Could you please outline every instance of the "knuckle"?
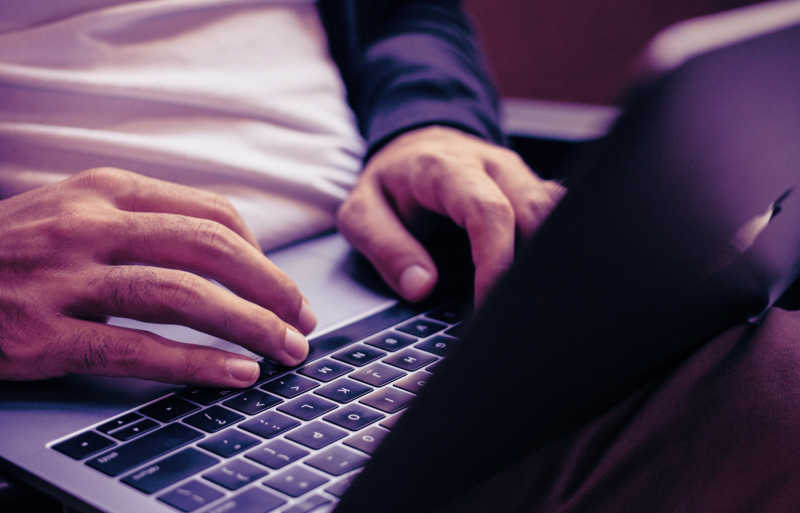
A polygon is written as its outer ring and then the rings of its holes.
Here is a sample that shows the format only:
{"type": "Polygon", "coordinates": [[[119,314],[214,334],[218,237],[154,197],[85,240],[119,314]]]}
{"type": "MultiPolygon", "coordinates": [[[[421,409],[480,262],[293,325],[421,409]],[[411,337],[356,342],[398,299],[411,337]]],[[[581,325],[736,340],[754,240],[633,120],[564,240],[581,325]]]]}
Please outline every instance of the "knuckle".
{"type": "Polygon", "coordinates": [[[346,235],[350,234],[354,234],[359,231],[355,229],[361,224],[368,213],[367,203],[360,193],[354,193],[338,208],[336,217],[338,226],[346,235]]]}
{"type": "Polygon", "coordinates": [[[216,193],[209,193],[209,201],[213,210],[219,213],[222,218],[230,222],[238,224],[242,222],[241,217],[232,203],[225,197],[216,193]]]}
{"type": "Polygon", "coordinates": [[[513,225],[515,218],[514,210],[510,202],[506,198],[494,197],[487,198],[485,197],[475,197],[471,200],[470,211],[475,219],[488,220],[494,223],[505,225],[513,225]]]}
{"type": "MultiPolygon", "coordinates": [[[[161,302],[171,309],[178,312],[184,311],[191,305],[195,304],[200,301],[203,295],[202,288],[202,279],[190,273],[181,271],[176,271],[170,279],[159,280],[155,285],[156,290],[154,292],[161,298],[161,302]]],[[[153,288],[145,284],[144,286],[145,290],[153,288]]]]}
{"type": "Polygon", "coordinates": [[[231,231],[223,225],[215,221],[201,220],[194,229],[194,239],[200,247],[208,248],[212,249],[215,253],[228,254],[235,254],[237,247],[236,243],[231,231]]]}
{"type": "Polygon", "coordinates": [[[83,171],[74,176],[72,180],[74,184],[85,188],[108,191],[116,189],[127,181],[131,180],[132,173],[117,168],[109,167],[99,167],[83,171]]]}
{"type": "Polygon", "coordinates": [[[172,381],[180,382],[190,380],[201,375],[206,368],[215,368],[215,366],[210,365],[209,358],[199,351],[186,350],[183,353],[182,365],[177,368],[173,369],[172,381]]]}

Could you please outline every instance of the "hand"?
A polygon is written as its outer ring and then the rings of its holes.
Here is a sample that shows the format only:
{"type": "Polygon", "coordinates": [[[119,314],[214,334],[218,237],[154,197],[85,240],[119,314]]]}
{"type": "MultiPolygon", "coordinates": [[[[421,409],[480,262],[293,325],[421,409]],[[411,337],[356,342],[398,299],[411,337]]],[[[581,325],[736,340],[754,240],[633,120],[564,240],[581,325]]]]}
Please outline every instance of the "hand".
{"type": "Polygon", "coordinates": [[[410,131],[393,140],[370,159],[356,187],[338,211],[338,227],[353,246],[367,257],[390,286],[405,299],[416,302],[430,293],[437,281],[438,273],[431,256],[406,228],[424,208],[447,217],[467,231],[476,272],[475,279],[476,304],[480,303],[495,280],[512,264],[516,227],[525,238],[533,234],[566,191],[560,184],[538,178],[514,152],[494,145],[455,129],[435,126],[410,131]]]}
{"type": "Polygon", "coordinates": [[[216,349],[172,341],[144,331],[111,326],[98,322],[108,316],[120,316],[144,321],[185,325],[236,343],[288,365],[300,363],[308,353],[307,341],[293,326],[307,334],[317,322],[295,284],[262,254],[253,236],[229,202],[218,195],[113,169],[96,169],[80,173],[64,181],[0,201],[0,379],[23,380],[47,378],[72,373],[138,377],[162,381],[238,388],[252,384],[258,376],[258,365],[248,358],[216,349]],[[199,274],[218,281],[233,292],[211,283],[199,274]]]}

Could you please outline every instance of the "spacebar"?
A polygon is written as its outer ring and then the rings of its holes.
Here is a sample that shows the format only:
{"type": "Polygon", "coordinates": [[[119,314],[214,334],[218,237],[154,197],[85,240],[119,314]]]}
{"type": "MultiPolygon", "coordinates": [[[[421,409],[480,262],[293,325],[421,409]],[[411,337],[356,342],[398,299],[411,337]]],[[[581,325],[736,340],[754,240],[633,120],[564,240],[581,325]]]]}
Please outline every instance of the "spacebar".
{"type": "Polygon", "coordinates": [[[110,476],[116,476],[147,461],[155,458],[180,446],[202,437],[200,432],[181,424],[170,424],[154,432],[144,436],[128,444],[107,452],[87,462],[88,465],[110,476]]]}

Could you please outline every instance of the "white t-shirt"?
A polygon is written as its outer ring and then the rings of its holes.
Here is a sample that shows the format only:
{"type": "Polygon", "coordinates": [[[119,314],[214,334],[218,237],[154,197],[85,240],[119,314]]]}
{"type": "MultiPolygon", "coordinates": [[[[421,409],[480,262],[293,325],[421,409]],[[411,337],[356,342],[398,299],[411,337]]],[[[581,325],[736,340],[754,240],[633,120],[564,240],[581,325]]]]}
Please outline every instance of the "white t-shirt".
{"type": "Polygon", "coordinates": [[[58,1],[4,0],[0,2],[0,183],[5,191],[18,192],[96,166],[115,166],[172,181],[217,190],[231,198],[266,249],[331,228],[335,209],[355,182],[364,151],[338,70],[329,55],[326,38],[314,2],[283,0],[71,0],[58,1]]]}

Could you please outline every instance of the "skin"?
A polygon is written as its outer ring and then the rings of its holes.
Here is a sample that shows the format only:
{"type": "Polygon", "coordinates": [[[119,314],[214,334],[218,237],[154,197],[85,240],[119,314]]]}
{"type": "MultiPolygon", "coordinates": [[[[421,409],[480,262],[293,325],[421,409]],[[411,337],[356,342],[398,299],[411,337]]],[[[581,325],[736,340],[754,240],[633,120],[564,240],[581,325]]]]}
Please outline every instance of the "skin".
{"type": "Polygon", "coordinates": [[[356,187],[338,211],[338,227],[350,243],[370,260],[385,280],[396,292],[409,301],[418,301],[430,294],[437,282],[438,272],[433,260],[422,244],[407,229],[423,211],[428,210],[449,218],[468,233],[475,270],[475,303],[480,304],[494,282],[512,264],[516,232],[526,239],[534,233],[565,193],[565,189],[556,182],[543,180],[530,170],[516,153],[452,128],[432,126],[407,132],[390,142],[370,159],[356,187]]]}
{"type": "Polygon", "coordinates": [[[0,380],[29,380],[47,378],[73,373],[113,376],[132,376],[168,382],[228,387],[250,386],[258,376],[258,366],[252,360],[220,350],[172,341],[147,332],[104,325],[105,316],[119,316],[146,321],[184,325],[224,338],[291,366],[304,360],[309,346],[300,332],[309,333],[317,322],[295,284],[262,254],[255,239],[229,201],[217,195],[115,169],[96,169],[82,172],[62,182],[38,188],[0,202],[0,380]],[[231,290],[225,290],[200,276],[214,279],[231,290]],[[287,351],[287,341],[295,343],[287,351]]]}
{"type": "MultiPolygon", "coordinates": [[[[290,366],[300,364],[309,349],[303,334],[312,331],[317,321],[296,285],[263,255],[255,239],[231,204],[219,195],[111,168],[86,170],[62,182],[34,189],[0,202],[0,380],[33,380],[76,374],[137,377],[167,382],[224,387],[249,387],[258,376],[258,365],[245,357],[216,349],[172,341],[151,333],[106,325],[108,315],[153,322],[184,325],[225,339],[290,366]]],[[[427,210],[444,215],[468,232],[475,269],[476,304],[513,259],[515,235],[532,236],[565,192],[559,184],[538,178],[515,153],[449,127],[426,127],[402,134],[371,158],[354,190],[338,211],[338,224],[345,237],[372,262],[389,285],[409,301],[426,298],[436,284],[438,271],[426,248],[405,228],[427,210]]]]}

